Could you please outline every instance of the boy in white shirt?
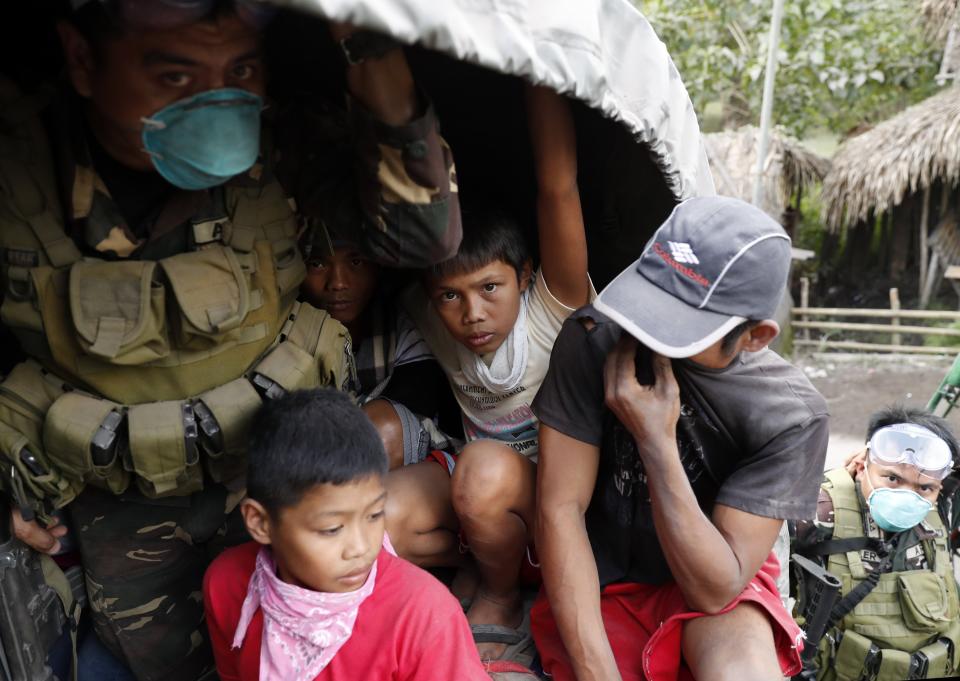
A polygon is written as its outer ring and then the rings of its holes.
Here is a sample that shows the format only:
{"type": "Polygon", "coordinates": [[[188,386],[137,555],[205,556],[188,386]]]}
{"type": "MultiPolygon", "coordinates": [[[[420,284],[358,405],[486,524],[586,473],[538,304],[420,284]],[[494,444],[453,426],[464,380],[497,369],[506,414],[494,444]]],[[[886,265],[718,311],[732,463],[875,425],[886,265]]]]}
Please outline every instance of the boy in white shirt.
{"type": "Polygon", "coordinates": [[[576,178],[576,145],[572,116],[566,100],[548,89],[529,87],[527,93],[528,120],[538,182],[537,215],[541,265],[534,273],[519,227],[504,215],[463,212],[464,237],[457,256],[430,269],[404,303],[446,374],[462,412],[467,444],[456,458],[439,452],[430,460],[392,472],[388,484],[391,496],[387,511],[391,536],[400,554],[424,567],[460,563],[458,532],[468,541],[479,571],[479,587],[467,614],[482,656],[493,660],[526,643],[517,631],[523,618],[519,588],[520,570],[533,536],[538,422],[530,407],[546,373],[553,343],[566,316],[590,301],[592,290],[587,271],[587,249],[576,178]]]}

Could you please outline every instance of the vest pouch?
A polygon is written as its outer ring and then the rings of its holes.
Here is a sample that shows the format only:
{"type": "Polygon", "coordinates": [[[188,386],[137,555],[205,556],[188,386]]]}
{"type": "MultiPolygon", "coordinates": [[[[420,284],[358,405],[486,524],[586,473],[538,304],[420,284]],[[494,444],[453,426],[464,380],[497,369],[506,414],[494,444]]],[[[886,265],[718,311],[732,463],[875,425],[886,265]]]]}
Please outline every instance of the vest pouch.
{"type": "Polygon", "coordinates": [[[242,325],[248,314],[261,295],[259,291],[252,294],[250,290],[250,277],[244,270],[232,249],[219,245],[213,245],[198,251],[183,253],[160,261],[176,301],[176,312],[171,315],[172,332],[177,348],[199,350],[209,349],[240,338],[242,325]]]}
{"type": "Polygon", "coordinates": [[[192,407],[189,403],[178,401],[165,401],[131,406],[127,411],[130,464],[136,476],[137,486],[144,495],[150,498],[187,495],[202,489],[203,478],[199,463],[196,422],[192,407]]]}
{"type": "Polygon", "coordinates": [[[292,239],[284,239],[271,244],[276,269],[277,285],[282,298],[297,290],[306,276],[306,267],[296,242],[292,239]]]}
{"type": "Polygon", "coordinates": [[[921,678],[939,678],[948,677],[953,671],[953,662],[950,658],[951,647],[952,645],[949,640],[944,638],[925,646],[913,655],[922,657],[926,664],[926,674],[921,678]]]}
{"type": "Polygon", "coordinates": [[[858,681],[863,677],[865,664],[868,654],[871,650],[872,642],[865,637],[850,630],[846,630],[838,647],[833,665],[837,681],[858,681]]]}
{"type": "Polygon", "coordinates": [[[881,650],[881,658],[878,672],[874,681],[901,681],[910,678],[911,655],[907,652],[893,649],[886,648],[881,650]]]}
{"type": "Polygon", "coordinates": [[[262,403],[260,396],[247,378],[242,377],[200,395],[197,399],[198,406],[195,410],[198,416],[200,442],[206,455],[207,471],[216,482],[230,481],[244,474],[246,462],[245,456],[250,427],[254,415],[262,403]],[[204,423],[204,407],[208,410],[213,422],[204,423]]]}
{"type": "Polygon", "coordinates": [[[942,633],[947,630],[956,614],[950,612],[950,599],[945,582],[942,576],[930,570],[911,570],[898,574],[898,590],[904,623],[912,630],[925,633],[942,633]]]}
{"type": "Polygon", "coordinates": [[[125,261],[111,262],[96,260],[85,260],[75,263],[71,268],[69,278],[69,300],[72,320],[80,346],[88,354],[116,365],[140,365],[166,357],[169,353],[165,314],[165,289],[154,278],[156,263],[147,261],[125,261]]]}
{"type": "Polygon", "coordinates": [[[316,308],[306,303],[297,303],[292,313],[294,323],[286,330],[288,340],[313,356],[319,385],[330,386],[343,391],[351,391],[358,388],[355,363],[352,352],[352,343],[347,329],[325,311],[316,308]]]}
{"type": "Polygon", "coordinates": [[[89,483],[119,495],[129,487],[130,475],[124,468],[119,453],[123,447],[122,431],[113,433],[119,440],[114,442],[108,457],[95,462],[93,452],[98,435],[116,414],[122,414],[122,407],[116,403],[77,391],[65,393],[54,402],[47,414],[43,429],[44,446],[50,459],[68,478],[89,483]]]}
{"type": "Polygon", "coordinates": [[[53,402],[64,392],[62,384],[46,371],[34,360],[26,360],[13,367],[0,385],[0,421],[25,436],[36,449],[42,448],[42,429],[46,414],[53,402]]]}
{"type": "Polygon", "coordinates": [[[83,487],[83,483],[78,481],[69,481],[52,466],[42,450],[31,446],[26,437],[4,423],[0,423],[0,461],[4,461],[0,468],[4,476],[10,478],[4,483],[14,501],[21,506],[30,507],[37,511],[45,510],[40,500],[46,500],[55,508],[60,508],[73,500],[83,487]]]}
{"type": "MultiPolygon", "coordinates": [[[[317,387],[319,380],[319,372],[314,357],[293,343],[288,340],[280,343],[269,352],[254,368],[253,373],[269,379],[262,386],[271,386],[265,393],[269,396],[273,395],[273,385],[278,386],[287,392],[296,390],[317,387]]],[[[262,385],[255,375],[253,379],[256,384],[262,385]]]]}
{"type": "Polygon", "coordinates": [[[25,481],[26,491],[37,499],[48,499],[56,508],[64,505],[73,499],[82,487],[81,481],[72,484],[62,477],[46,456],[43,444],[43,426],[46,415],[51,405],[63,392],[63,385],[33,360],[28,360],[15,366],[0,385],[0,457],[6,457],[20,479],[25,481]]]}

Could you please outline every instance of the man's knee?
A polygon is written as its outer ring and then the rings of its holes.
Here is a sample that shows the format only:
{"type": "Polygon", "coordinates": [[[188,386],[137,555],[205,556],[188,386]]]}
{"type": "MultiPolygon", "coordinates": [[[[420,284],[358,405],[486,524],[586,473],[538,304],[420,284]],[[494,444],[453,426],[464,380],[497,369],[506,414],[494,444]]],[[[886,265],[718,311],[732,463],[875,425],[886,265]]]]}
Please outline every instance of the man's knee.
{"type": "Polygon", "coordinates": [[[376,428],[388,456],[390,469],[394,469],[403,466],[404,460],[404,436],[402,423],[392,404],[384,399],[376,399],[363,406],[363,411],[376,428]]]}
{"type": "Polygon", "coordinates": [[[485,440],[479,440],[471,443],[464,448],[458,459],[451,482],[453,506],[458,516],[479,517],[499,514],[506,510],[511,495],[506,493],[517,484],[518,456],[514,450],[501,443],[485,440]]]}
{"type": "Polygon", "coordinates": [[[443,524],[449,516],[450,497],[449,478],[446,470],[432,462],[422,462],[391,472],[387,478],[387,500],[385,510],[387,526],[392,538],[394,533],[420,533],[432,530],[443,524]]]}
{"type": "Polygon", "coordinates": [[[698,681],[766,681],[782,677],[776,651],[772,625],[769,617],[763,609],[752,603],[744,602],[728,612],[721,615],[699,617],[688,621],[683,627],[682,648],[685,661],[698,681]]]}

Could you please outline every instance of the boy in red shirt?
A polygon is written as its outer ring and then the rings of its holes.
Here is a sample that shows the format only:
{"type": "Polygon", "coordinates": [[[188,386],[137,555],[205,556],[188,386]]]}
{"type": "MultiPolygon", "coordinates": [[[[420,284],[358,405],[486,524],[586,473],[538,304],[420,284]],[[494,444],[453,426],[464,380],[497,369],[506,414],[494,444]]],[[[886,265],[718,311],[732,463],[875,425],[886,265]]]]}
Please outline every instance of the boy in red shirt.
{"type": "Polygon", "coordinates": [[[358,679],[491,681],[481,663],[460,606],[443,585],[426,572],[395,556],[384,530],[386,456],[375,428],[346,395],[328,389],[292,393],[264,405],[253,428],[248,457],[248,497],[240,504],[245,524],[254,541],[226,551],[210,566],[204,581],[204,602],[218,673],[222,681],[354,681],[358,679]]]}

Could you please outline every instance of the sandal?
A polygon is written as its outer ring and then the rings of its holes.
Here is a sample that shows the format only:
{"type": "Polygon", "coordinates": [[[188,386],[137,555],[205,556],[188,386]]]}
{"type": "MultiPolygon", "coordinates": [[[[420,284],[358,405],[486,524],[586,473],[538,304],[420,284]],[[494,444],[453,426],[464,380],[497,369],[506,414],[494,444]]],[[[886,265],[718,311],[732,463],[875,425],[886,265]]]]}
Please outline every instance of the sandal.
{"type": "Polygon", "coordinates": [[[538,681],[539,677],[534,672],[522,665],[512,662],[498,660],[485,665],[487,672],[494,681],[538,681]]]}
{"type": "Polygon", "coordinates": [[[529,611],[525,608],[523,620],[516,629],[502,625],[477,624],[469,626],[475,643],[493,643],[506,644],[506,648],[496,660],[515,662],[526,667],[532,663],[536,651],[530,629],[529,611]]]}

